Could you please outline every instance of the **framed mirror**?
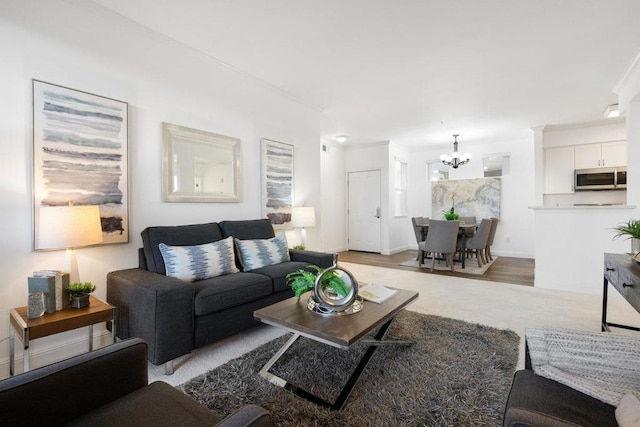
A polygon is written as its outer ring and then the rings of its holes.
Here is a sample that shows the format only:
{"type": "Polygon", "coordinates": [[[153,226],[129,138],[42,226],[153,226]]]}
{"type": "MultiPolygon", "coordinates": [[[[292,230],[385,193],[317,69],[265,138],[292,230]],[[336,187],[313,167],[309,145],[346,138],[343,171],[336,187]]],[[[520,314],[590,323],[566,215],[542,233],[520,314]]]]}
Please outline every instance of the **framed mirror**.
{"type": "Polygon", "coordinates": [[[240,139],[167,123],[163,123],[164,156],[163,161],[163,201],[168,202],[241,202],[241,176],[240,139]]]}

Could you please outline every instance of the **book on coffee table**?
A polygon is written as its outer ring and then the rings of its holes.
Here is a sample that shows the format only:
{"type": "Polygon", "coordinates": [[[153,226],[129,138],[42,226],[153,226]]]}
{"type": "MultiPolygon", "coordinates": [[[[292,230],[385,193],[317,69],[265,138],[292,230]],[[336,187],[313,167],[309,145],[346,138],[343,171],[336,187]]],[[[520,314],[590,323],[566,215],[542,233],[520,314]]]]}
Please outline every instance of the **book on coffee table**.
{"type": "Polygon", "coordinates": [[[358,294],[363,298],[369,301],[377,303],[381,303],[385,301],[394,295],[398,290],[388,288],[382,285],[373,283],[373,284],[366,285],[360,288],[358,294]]]}

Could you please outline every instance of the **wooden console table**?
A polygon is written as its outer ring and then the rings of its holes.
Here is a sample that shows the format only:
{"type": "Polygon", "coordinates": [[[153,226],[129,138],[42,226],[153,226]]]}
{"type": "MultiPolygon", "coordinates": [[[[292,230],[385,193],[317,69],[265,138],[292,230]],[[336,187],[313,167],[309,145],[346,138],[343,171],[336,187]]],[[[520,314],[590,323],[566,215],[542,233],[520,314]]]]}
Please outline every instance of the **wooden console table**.
{"type": "Polygon", "coordinates": [[[612,285],[636,311],[640,312],[640,265],[627,254],[615,254],[605,253],[604,266],[603,298],[602,303],[602,318],[601,331],[609,331],[610,326],[638,331],[640,331],[640,328],[631,326],[613,323],[607,321],[608,284],[612,285]]]}
{"type": "Polygon", "coordinates": [[[12,308],[10,312],[10,375],[14,375],[15,336],[17,332],[23,344],[23,358],[24,372],[29,371],[29,345],[31,340],[87,326],[89,327],[89,351],[93,351],[93,325],[102,322],[112,322],[112,329],[113,341],[116,341],[115,321],[117,314],[117,308],[90,295],[90,306],[78,309],[69,307],[54,313],[47,313],[40,317],[31,319],[27,317],[27,306],[12,308]]]}

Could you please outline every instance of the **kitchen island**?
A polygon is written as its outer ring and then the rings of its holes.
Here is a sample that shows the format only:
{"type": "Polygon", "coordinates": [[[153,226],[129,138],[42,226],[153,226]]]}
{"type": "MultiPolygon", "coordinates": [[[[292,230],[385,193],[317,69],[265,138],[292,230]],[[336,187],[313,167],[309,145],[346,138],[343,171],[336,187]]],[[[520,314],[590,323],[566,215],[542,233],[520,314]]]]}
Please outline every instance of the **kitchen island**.
{"type": "Polygon", "coordinates": [[[604,253],[625,253],[630,251],[631,242],[623,238],[613,240],[613,227],[630,219],[640,217],[637,207],[632,205],[603,206],[529,206],[534,212],[535,240],[535,273],[534,286],[544,288],[595,294],[602,294],[602,276],[604,253]]]}

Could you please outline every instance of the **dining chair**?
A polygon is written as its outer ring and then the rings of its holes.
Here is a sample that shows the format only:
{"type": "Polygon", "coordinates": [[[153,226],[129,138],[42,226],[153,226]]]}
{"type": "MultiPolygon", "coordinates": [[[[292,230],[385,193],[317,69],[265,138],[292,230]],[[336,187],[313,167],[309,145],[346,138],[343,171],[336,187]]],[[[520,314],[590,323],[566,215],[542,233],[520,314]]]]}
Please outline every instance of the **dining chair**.
{"type": "MultiPolygon", "coordinates": [[[[472,224],[476,225],[476,217],[474,216],[467,216],[465,217],[459,217],[459,221],[462,222],[467,225],[472,224]]],[[[464,229],[466,236],[469,237],[473,236],[475,233],[475,228],[471,227],[469,227],[464,229]]]]}
{"type": "Polygon", "coordinates": [[[484,250],[485,254],[485,257],[489,260],[493,260],[492,254],[490,249],[493,244],[498,224],[499,220],[499,219],[495,217],[491,217],[491,226],[487,242],[487,244],[484,250]]]}
{"type": "MultiPolygon", "coordinates": [[[[418,245],[419,247],[420,243],[424,241],[423,236],[423,228],[418,225],[420,222],[420,218],[422,217],[412,217],[411,220],[414,231],[415,237],[418,245]]],[[[420,252],[419,250],[416,260],[420,261],[420,252]]]]}
{"type": "Polygon", "coordinates": [[[459,221],[455,220],[450,221],[444,220],[435,220],[431,219],[429,222],[429,231],[425,241],[419,244],[420,254],[420,266],[424,263],[425,254],[430,253],[432,262],[431,271],[434,271],[436,254],[442,254],[445,258],[448,266],[454,271],[453,256],[456,251],[458,231],[459,229],[459,221]]]}
{"type": "Polygon", "coordinates": [[[470,250],[475,253],[479,267],[481,267],[489,261],[484,258],[484,251],[487,245],[489,234],[491,228],[492,220],[487,218],[481,220],[481,222],[476,232],[473,236],[466,240],[466,250],[470,250]]]}

